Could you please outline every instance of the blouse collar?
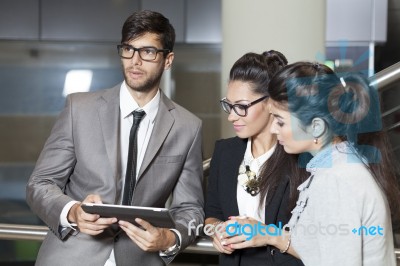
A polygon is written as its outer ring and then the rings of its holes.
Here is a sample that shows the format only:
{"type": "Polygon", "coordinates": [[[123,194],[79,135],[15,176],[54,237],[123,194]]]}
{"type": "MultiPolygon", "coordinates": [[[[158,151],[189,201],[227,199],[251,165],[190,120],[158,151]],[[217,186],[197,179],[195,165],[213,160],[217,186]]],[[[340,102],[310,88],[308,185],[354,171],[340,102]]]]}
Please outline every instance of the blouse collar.
{"type": "Polygon", "coordinates": [[[355,154],[355,151],[353,146],[347,141],[343,141],[343,142],[332,144],[330,144],[325,147],[314,156],[308,163],[306,167],[307,172],[314,174],[318,169],[325,168],[329,168],[333,166],[334,158],[338,157],[341,154],[355,154]]]}

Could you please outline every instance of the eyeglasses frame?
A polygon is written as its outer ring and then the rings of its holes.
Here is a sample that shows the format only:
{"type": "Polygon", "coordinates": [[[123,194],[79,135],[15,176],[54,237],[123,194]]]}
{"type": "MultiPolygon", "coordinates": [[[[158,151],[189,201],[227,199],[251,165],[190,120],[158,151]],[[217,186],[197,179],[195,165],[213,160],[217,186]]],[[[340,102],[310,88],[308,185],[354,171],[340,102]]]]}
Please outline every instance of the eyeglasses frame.
{"type": "Polygon", "coordinates": [[[248,112],[248,108],[260,102],[269,97],[269,96],[266,95],[262,97],[251,102],[247,104],[230,104],[230,103],[226,101],[226,97],[220,100],[220,103],[222,108],[226,113],[230,114],[233,109],[238,116],[242,117],[246,117],[248,112]],[[245,114],[243,115],[241,115],[236,111],[235,106],[239,106],[244,109],[245,114]],[[223,104],[227,104],[229,106],[230,110],[230,112],[226,111],[223,104]]]}
{"type": "Polygon", "coordinates": [[[131,45],[127,44],[118,44],[117,47],[118,53],[120,57],[126,59],[130,59],[134,57],[136,51],[137,51],[141,60],[148,61],[152,61],[156,60],[158,52],[165,52],[170,53],[170,50],[168,49],[157,49],[156,47],[150,46],[143,47],[137,48],[131,45]],[[155,58],[150,60],[151,59],[143,59],[140,53],[140,51],[144,49],[148,49],[149,48],[155,49],[156,53],[155,58]],[[120,54],[120,50],[124,47],[128,47],[132,49],[134,51],[131,57],[125,57],[120,54]]]}

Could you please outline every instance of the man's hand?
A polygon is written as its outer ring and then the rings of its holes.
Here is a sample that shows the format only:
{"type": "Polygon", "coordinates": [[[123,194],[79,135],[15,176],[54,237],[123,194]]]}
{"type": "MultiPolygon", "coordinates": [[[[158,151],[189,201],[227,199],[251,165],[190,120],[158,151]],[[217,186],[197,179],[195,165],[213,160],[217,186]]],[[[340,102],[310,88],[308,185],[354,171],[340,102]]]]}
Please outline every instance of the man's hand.
{"type": "MultiPolygon", "coordinates": [[[[81,209],[81,204],[74,204],[71,208],[68,214],[68,221],[71,223],[75,223],[81,232],[90,235],[97,235],[103,232],[106,228],[112,224],[117,222],[117,218],[100,218],[100,215],[96,214],[91,214],[84,212],[82,208],[81,209]]],[[[88,195],[82,203],[95,203],[100,204],[102,203],[101,199],[99,195],[88,195]]]]}
{"type": "Polygon", "coordinates": [[[139,224],[142,228],[140,228],[128,222],[119,220],[119,224],[122,230],[124,230],[131,240],[134,242],[144,251],[154,252],[159,251],[164,251],[175,244],[176,242],[175,234],[170,230],[166,228],[160,228],[152,226],[151,224],[142,219],[136,218],[135,222],[139,224]]]}

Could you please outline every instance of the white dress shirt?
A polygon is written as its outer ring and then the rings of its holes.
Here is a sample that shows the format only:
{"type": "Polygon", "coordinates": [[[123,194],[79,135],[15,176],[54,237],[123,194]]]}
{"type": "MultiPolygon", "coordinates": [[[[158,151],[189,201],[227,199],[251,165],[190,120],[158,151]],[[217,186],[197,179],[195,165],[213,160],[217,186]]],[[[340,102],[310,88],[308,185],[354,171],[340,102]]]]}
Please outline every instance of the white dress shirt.
{"type": "MultiPolygon", "coordinates": [[[[132,111],[143,110],[146,114],[141,121],[137,133],[137,158],[136,177],[137,177],[149,142],[152,131],[154,127],[155,118],[157,114],[160,100],[160,92],[159,90],[153,99],[141,108],[139,106],[130,94],[125,82],[123,82],[121,86],[120,95],[120,122],[121,128],[120,132],[121,170],[121,177],[119,184],[121,188],[121,192],[123,191],[125,180],[125,174],[126,170],[129,145],[129,138],[130,132],[133,122],[133,118],[132,111]]],[[[114,266],[116,265],[114,253],[113,249],[107,262],[106,260],[105,266],[114,266]]],[[[122,201],[122,192],[119,199],[120,204],[122,201]]]]}
{"type": "MultiPolygon", "coordinates": [[[[159,90],[152,100],[142,107],[138,105],[131,95],[127,87],[125,82],[121,83],[120,96],[120,150],[121,166],[120,164],[121,177],[118,184],[118,187],[121,191],[118,202],[120,205],[122,201],[122,193],[125,181],[125,176],[129,146],[129,138],[130,132],[133,122],[133,117],[132,112],[135,111],[142,110],[146,113],[140,123],[137,133],[137,160],[136,175],[137,177],[145,155],[154,126],[155,120],[158,110],[161,97],[160,91],[159,90]]],[[[64,207],[60,217],[60,225],[65,228],[68,227],[77,230],[73,227],[77,225],[68,222],[67,215],[70,209],[77,201],[71,201],[64,207]]],[[[105,266],[114,266],[116,265],[114,253],[113,249],[107,262],[106,260],[105,266]]],[[[181,237],[179,232],[174,229],[170,229],[177,234],[180,242],[181,242],[181,237]]],[[[162,251],[159,256],[163,256],[162,251]]]]}
{"type": "MultiPolygon", "coordinates": [[[[120,132],[121,158],[121,187],[124,187],[126,167],[127,167],[127,161],[129,145],[129,138],[130,132],[133,122],[133,118],[132,111],[144,110],[146,114],[141,121],[137,134],[137,159],[136,176],[138,175],[150,138],[154,126],[155,118],[157,114],[160,100],[160,92],[158,91],[154,98],[144,106],[140,108],[128,91],[128,89],[124,81],[121,86],[120,97],[120,122],[121,128],[120,132]]],[[[120,203],[123,201],[120,198],[120,203]]]]}

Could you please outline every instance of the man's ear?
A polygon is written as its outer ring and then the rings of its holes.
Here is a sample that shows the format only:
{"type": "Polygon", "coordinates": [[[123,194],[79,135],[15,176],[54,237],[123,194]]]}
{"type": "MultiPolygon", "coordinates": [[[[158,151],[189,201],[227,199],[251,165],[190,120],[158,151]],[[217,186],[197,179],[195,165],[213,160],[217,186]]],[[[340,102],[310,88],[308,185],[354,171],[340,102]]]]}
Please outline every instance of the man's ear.
{"type": "Polygon", "coordinates": [[[173,60],[174,60],[174,53],[172,52],[170,52],[166,57],[165,61],[164,70],[167,70],[171,68],[173,60]]]}
{"type": "Polygon", "coordinates": [[[318,117],[317,117],[312,120],[311,125],[312,134],[314,138],[320,138],[323,136],[327,129],[327,125],[325,121],[322,119],[318,117]]]}

